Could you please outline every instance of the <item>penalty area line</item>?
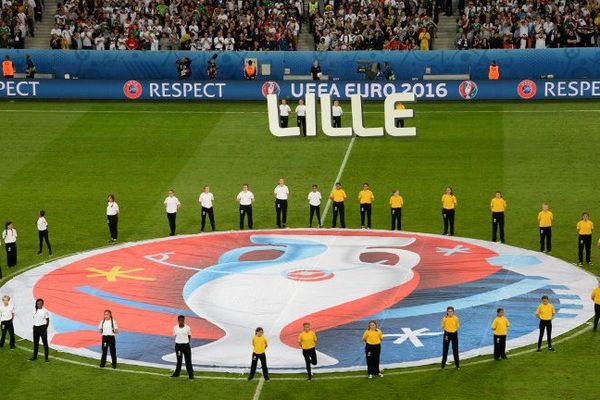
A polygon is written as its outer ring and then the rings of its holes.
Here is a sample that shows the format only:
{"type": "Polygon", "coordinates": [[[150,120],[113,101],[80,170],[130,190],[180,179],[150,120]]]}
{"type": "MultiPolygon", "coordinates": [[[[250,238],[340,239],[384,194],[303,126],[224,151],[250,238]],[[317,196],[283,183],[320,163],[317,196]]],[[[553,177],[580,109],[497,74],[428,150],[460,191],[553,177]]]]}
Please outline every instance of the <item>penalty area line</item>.
{"type": "Polygon", "coordinates": [[[259,400],[264,384],[265,380],[261,377],[258,384],[253,397],[253,400],[259,400]]]}
{"type": "MultiPolygon", "coordinates": [[[[352,136],[341,164],[337,175],[331,189],[330,194],[335,188],[335,184],[340,181],[342,176],[354,144],[356,136],[352,136]]],[[[325,207],[322,214],[321,219],[321,224],[323,227],[326,217],[326,216],[332,203],[332,201],[330,197],[328,193],[328,199],[325,207]]]]}

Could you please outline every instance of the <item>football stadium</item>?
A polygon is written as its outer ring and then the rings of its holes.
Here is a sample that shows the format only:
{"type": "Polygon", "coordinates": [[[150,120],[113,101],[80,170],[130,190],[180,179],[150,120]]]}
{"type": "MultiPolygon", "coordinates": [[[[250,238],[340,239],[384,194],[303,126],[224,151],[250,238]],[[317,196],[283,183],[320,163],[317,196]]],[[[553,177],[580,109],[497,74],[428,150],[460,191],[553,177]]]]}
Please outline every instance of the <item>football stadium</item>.
{"type": "Polygon", "coordinates": [[[392,0],[94,0],[4,0],[0,10],[1,201],[0,216],[0,368],[5,399],[181,398],[248,399],[596,399],[599,392],[600,240],[593,227],[600,214],[597,185],[600,148],[600,4],[586,1],[392,0]]]}

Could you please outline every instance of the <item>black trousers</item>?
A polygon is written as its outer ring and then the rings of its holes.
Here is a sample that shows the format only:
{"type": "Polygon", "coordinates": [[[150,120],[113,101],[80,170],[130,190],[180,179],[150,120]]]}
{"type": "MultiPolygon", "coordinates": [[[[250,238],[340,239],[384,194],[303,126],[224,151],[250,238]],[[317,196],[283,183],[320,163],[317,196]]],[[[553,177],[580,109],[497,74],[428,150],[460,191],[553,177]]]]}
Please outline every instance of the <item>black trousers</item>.
{"type": "Polygon", "coordinates": [[[497,359],[503,358],[506,359],[506,335],[494,335],[494,358],[497,359]]]}
{"type": "Polygon", "coordinates": [[[247,219],[248,227],[249,229],[253,229],[252,209],[252,205],[240,205],[240,229],[244,229],[244,219],[247,215],[247,219]]]}
{"type": "Polygon", "coordinates": [[[7,331],[10,337],[9,342],[10,348],[15,348],[15,337],[13,321],[11,318],[11,320],[3,321],[1,323],[1,330],[2,332],[0,340],[0,347],[3,347],[5,342],[7,331]]]}
{"type": "Polygon", "coordinates": [[[280,116],[280,124],[282,128],[287,128],[288,126],[289,121],[289,117],[287,116],[280,116]]]}
{"type": "Polygon", "coordinates": [[[332,227],[336,228],[338,215],[339,215],[340,223],[341,227],[344,228],[346,227],[345,222],[345,217],[344,202],[335,202],[334,200],[333,205],[333,216],[332,227]]]}
{"type": "Polygon", "coordinates": [[[16,242],[12,243],[6,243],[5,245],[7,256],[7,266],[9,267],[13,267],[17,265],[17,247],[16,242]]]}
{"type": "Polygon", "coordinates": [[[444,225],[444,233],[446,236],[449,232],[453,237],[454,233],[455,209],[442,209],[442,213],[444,225]]]}
{"type": "Polygon", "coordinates": [[[504,230],[505,212],[492,212],[492,241],[495,242],[497,241],[497,233],[499,229],[500,242],[504,243],[504,230]]]}
{"type": "Polygon", "coordinates": [[[397,128],[404,127],[404,120],[399,118],[396,118],[395,121],[395,127],[397,128]]]}
{"type": "Polygon", "coordinates": [[[551,252],[552,244],[551,246],[552,232],[551,227],[540,227],[540,251],[543,252],[546,250],[547,252],[551,252]]]}
{"type": "Polygon", "coordinates": [[[107,354],[108,350],[110,350],[112,366],[114,368],[118,367],[117,366],[116,343],[115,335],[102,335],[102,352],[100,364],[100,367],[104,367],[106,364],[107,354]]]}
{"type": "Polygon", "coordinates": [[[378,375],[380,372],[379,366],[380,362],[381,344],[373,345],[367,343],[365,346],[365,351],[367,364],[368,374],[371,375],[378,375]]]}
{"type": "Polygon", "coordinates": [[[304,136],[306,136],[306,117],[304,116],[297,116],[297,126],[300,127],[301,134],[304,136]]]}
{"type": "Polygon", "coordinates": [[[117,240],[118,236],[118,215],[109,215],[107,216],[109,231],[110,231],[111,239],[117,240]]]}
{"type": "Polygon", "coordinates": [[[177,213],[175,212],[173,213],[167,213],[167,217],[169,225],[170,231],[170,236],[174,236],[176,231],[176,219],[177,213]]]}
{"type": "Polygon", "coordinates": [[[303,349],[302,352],[303,356],[305,360],[306,368],[309,379],[312,376],[311,365],[317,365],[317,357],[316,350],[314,347],[310,349],[303,349]]]}
{"type": "Polygon", "coordinates": [[[371,229],[371,223],[372,205],[370,204],[364,203],[366,204],[360,204],[361,228],[365,226],[365,217],[366,215],[367,223],[367,227],[371,229]]]}
{"type": "Polygon", "coordinates": [[[540,320],[539,325],[539,330],[538,349],[541,349],[541,347],[544,335],[544,331],[548,332],[547,333],[547,338],[548,348],[552,348],[552,340],[551,336],[552,330],[552,321],[550,320],[540,320]]]}
{"type": "Polygon", "coordinates": [[[190,379],[193,379],[194,375],[193,365],[191,359],[191,348],[189,343],[181,344],[176,343],[175,348],[177,361],[176,368],[172,376],[179,376],[180,374],[183,359],[185,359],[185,364],[188,375],[190,379]]]}
{"type": "Polygon", "coordinates": [[[315,206],[311,205],[310,204],[310,209],[309,226],[312,227],[313,218],[316,213],[317,222],[319,227],[323,224],[321,224],[320,209],[320,205],[315,206]]]}
{"type": "Polygon", "coordinates": [[[276,223],[279,228],[283,227],[281,226],[286,224],[287,220],[287,216],[288,200],[276,199],[275,203],[276,215],[276,223]]]}
{"type": "Polygon", "coordinates": [[[214,212],[213,207],[208,208],[202,207],[201,214],[201,231],[204,231],[205,227],[206,219],[207,214],[213,231],[215,231],[216,230],[215,225],[214,212]]]}
{"type": "Polygon", "coordinates": [[[402,209],[403,208],[391,208],[391,230],[401,230],[402,209]]]}
{"type": "Polygon", "coordinates": [[[592,235],[579,235],[578,250],[578,254],[579,262],[583,264],[583,253],[585,247],[586,258],[586,262],[589,263],[591,262],[591,251],[592,235]]]}
{"type": "Polygon", "coordinates": [[[339,128],[340,126],[341,128],[341,116],[335,116],[332,118],[333,122],[333,127],[339,128]]]}
{"type": "Polygon", "coordinates": [[[594,309],[595,313],[593,329],[596,331],[598,327],[598,324],[600,320],[600,304],[594,304],[594,309]]]}
{"type": "Polygon", "coordinates": [[[455,367],[459,367],[459,359],[458,336],[458,332],[449,332],[445,331],[443,337],[443,353],[441,365],[445,367],[447,361],[449,348],[450,344],[452,344],[453,355],[455,367]]]}
{"type": "Polygon", "coordinates": [[[39,245],[39,253],[42,253],[43,244],[44,240],[48,248],[49,254],[52,254],[51,245],[49,241],[49,233],[47,229],[42,231],[38,231],[39,245]]]}
{"type": "Polygon", "coordinates": [[[48,346],[47,329],[47,325],[40,326],[33,326],[33,339],[34,345],[32,358],[37,359],[38,352],[39,348],[39,342],[41,338],[44,348],[44,355],[46,360],[48,360],[48,356],[49,350],[48,346]]]}
{"type": "Polygon", "coordinates": [[[264,380],[268,380],[269,378],[266,357],[265,353],[259,354],[253,353],[252,355],[252,359],[250,372],[249,379],[253,379],[254,376],[256,372],[258,361],[260,360],[264,380]]]}

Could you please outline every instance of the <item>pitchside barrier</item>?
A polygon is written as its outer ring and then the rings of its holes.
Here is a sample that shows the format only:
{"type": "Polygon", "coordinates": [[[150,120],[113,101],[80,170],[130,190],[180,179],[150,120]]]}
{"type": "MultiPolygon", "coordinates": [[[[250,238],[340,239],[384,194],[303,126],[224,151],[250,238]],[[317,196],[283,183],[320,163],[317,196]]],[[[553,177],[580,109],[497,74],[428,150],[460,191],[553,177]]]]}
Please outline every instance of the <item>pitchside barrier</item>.
{"type": "Polygon", "coordinates": [[[334,99],[348,100],[354,95],[358,95],[367,100],[375,100],[382,99],[394,93],[414,93],[418,100],[539,100],[600,98],[600,77],[596,79],[555,79],[549,80],[533,79],[491,81],[484,80],[442,81],[330,81],[326,82],[304,81],[244,81],[142,80],[127,79],[115,80],[90,80],[86,79],[68,80],[59,79],[49,80],[32,80],[28,79],[0,80],[0,98],[49,99],[69,99],[138,100],[265,100],[267,95],[273,94],[293,100],[303,98],[308,94],[315,94],[318,98],[327,93],[334,99]]]}

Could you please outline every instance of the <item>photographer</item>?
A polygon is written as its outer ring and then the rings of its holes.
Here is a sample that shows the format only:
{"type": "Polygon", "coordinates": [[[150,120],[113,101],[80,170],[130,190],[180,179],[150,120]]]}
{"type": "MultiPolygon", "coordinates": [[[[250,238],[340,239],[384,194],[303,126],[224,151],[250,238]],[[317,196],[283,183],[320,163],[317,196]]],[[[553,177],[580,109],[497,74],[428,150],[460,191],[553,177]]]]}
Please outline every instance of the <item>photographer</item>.
{"type": "Polygon", "coordinates": [[[216,63],[217,54],[214,54],[209,60],[208,62],[207,71],[208,78],[211,80],[215,80],[216,79],[218,67],[216,63]]]}
{"type": "Polygon", "coordinates": [[[176,60],[176,65],[178,73],[178,79],[188,79],[190,78],[192,73],[191,66],[191,61],[190,59],[186,57],[181,57],[183,58],[176,60]]]}

